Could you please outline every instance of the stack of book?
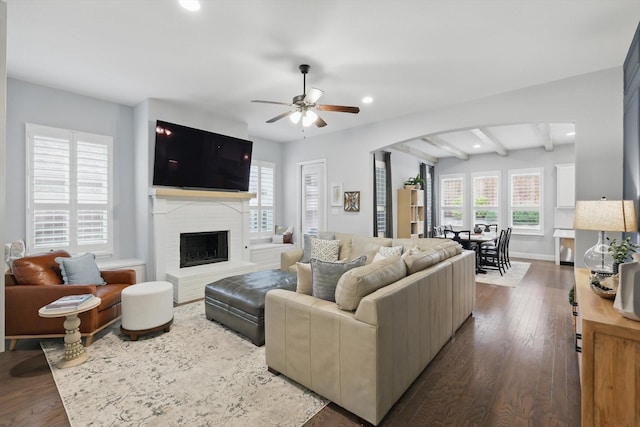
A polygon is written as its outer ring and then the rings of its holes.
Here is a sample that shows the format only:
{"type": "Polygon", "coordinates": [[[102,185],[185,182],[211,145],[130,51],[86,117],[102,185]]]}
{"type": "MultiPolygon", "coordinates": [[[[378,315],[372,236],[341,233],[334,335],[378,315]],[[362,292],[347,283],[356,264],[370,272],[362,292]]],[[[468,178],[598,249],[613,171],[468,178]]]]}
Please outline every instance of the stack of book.
{"type": "Polygon", "coordinates": [[[63,312],[67,311],[80,309],[89,305],[93,301],[94,295],[90,294],[80,294],[78,295],[70,295],[62,297],[51,303],[45,306],[45,311],[50,313],[55,312],[63,312]]]}

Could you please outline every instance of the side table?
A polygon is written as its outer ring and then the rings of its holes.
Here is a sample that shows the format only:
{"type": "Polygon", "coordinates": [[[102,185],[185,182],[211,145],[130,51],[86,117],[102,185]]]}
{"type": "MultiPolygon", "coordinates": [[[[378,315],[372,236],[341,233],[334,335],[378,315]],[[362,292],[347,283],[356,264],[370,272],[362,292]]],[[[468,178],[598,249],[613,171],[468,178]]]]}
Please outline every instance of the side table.
{"type": "Polygon", "coordinates": [[[64,339],[64,345],[65,349],[64,356],[55,366],[61,369],[76,366],[86,361],[89,357],[85,350],[81,340],[81,334],[79,328],[81,322],[78,314],[92,309],[100,305],[101,299],[95,296],[89,304],[80,308],[52,313],[47,313],[45,307],[41,307],[38,312],[39,316],[47,318],[60,317],[66,317],[63,324],[66,332],[64,339]]]}

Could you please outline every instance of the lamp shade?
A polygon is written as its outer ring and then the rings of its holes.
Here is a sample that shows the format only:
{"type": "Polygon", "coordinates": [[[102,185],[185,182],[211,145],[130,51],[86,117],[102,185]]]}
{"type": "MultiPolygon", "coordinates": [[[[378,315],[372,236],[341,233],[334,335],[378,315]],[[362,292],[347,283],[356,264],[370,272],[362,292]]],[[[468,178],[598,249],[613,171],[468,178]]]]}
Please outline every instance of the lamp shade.
{"type": "Polygon", "coordinates": [[[590,200],[586,201],[576,201],[574,220],[574,229],[586,230],[629,232],[634,232],[638,231],[634,204],[633,200],[590,200]]]}

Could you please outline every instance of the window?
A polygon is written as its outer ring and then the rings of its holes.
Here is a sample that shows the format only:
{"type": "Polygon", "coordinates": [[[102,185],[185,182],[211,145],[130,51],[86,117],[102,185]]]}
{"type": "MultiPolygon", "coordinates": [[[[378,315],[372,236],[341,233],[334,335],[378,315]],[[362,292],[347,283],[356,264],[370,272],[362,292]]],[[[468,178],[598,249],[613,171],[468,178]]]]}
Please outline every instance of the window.
{"type": "Polygon", "coordinates": [[[255,198],[250,199],[249,231],[252,237],[261,237],[274,235],[274,174],[275,166],[273,163],[253,160],[250,170],[249,192],[257,194],[255,198]]]}
{"type": "Polygon", "coordinates": [[[464,185],[464,175],[442,175],[440,178],[440,225],[463,226],[464,201],[463,197],[464,185]]]}
{"type": "Polygon", "coordinates": [[[483,172],[472,175],[473,207],[472,225],[479,224],[499,224],[500,188],[500,172],[483,172]]]}
{"type": "Polygon", "coordinates": [[[27,148],[27,245],[29,251],[48,249],[64,249],[72,253],[92,252],[98,254],[109,254],[113,252],[112,137],[30,124],[26,124],[27,148]]]}
{"type": "Polygon", "coordinates": [[[509,203],[509,226],[513,228],[514,233],[527,234],[543,234],[543,183],[542,168],[530,169],[513,170],[509,171],[510,194],[509,203]]]}
{"type": "Polygon", "coordinates": [[[386,193],[386,182],[387,178],[386,169],[386,165],[384,161],[376,160],[375,163],[375,178],[376,212],[376,225],[377,237],[385,237],[386,224],[387,220],[386,209],[387,200],[386,193]]]}

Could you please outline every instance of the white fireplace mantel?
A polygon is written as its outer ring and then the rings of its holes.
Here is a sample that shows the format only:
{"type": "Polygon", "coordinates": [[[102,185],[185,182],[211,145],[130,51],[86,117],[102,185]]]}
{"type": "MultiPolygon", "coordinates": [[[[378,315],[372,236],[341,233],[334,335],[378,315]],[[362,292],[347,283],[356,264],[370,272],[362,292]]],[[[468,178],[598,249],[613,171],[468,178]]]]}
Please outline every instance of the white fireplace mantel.
{"type": "Polygon", "coordinates": [[[153,232],[153,251],[156,280],[165,280],[174,284],[174,302],[179,303],[203,298],[205,285],[221,278],[256,270],[256,264],[250,262],[249,239],[249,201],[256,194],[237,192],[226,192],[154,188],[149,191],[152,202],[153,232]],[[179,267],[180,255],[180,233],[224,231],[229,231],[229,261],[183,268],[179,267]]]}

